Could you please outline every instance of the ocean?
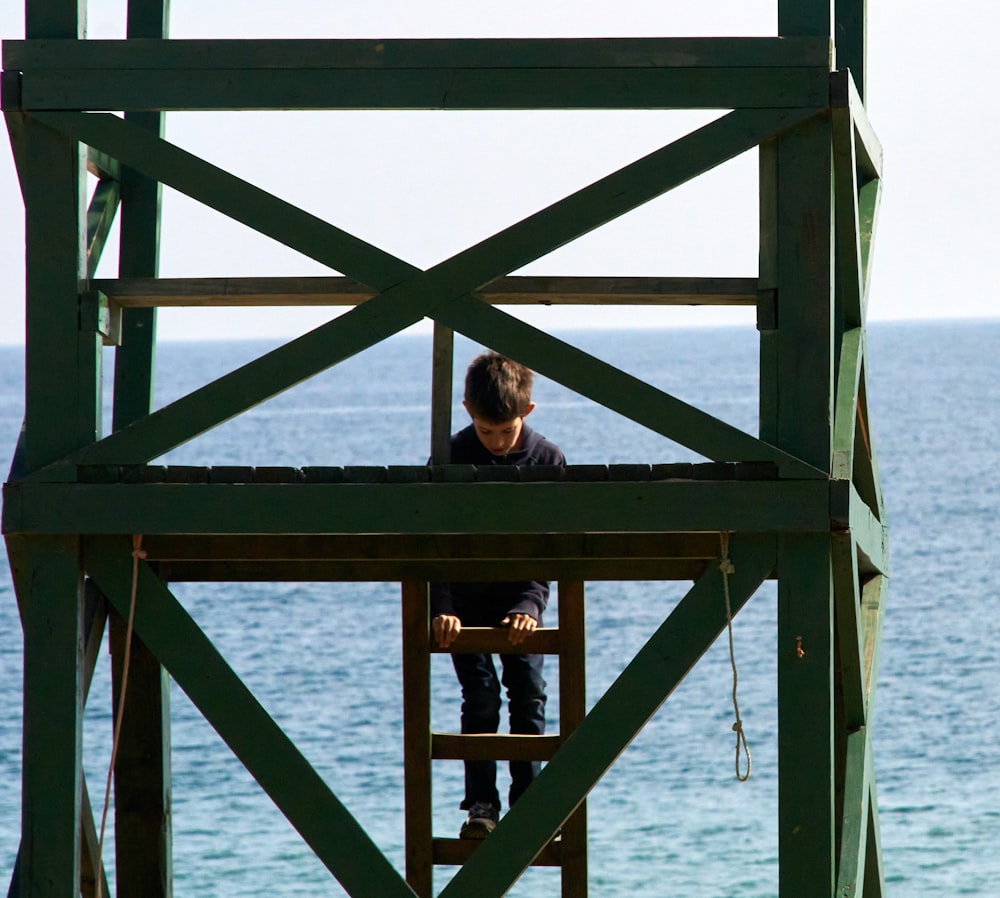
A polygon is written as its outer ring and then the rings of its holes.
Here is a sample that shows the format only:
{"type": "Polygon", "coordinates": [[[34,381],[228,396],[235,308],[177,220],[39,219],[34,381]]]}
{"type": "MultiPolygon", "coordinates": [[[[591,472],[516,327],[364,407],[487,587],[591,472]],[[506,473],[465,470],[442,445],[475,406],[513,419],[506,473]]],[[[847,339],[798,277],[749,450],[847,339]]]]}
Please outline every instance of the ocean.
{"type": "MultiPolygon", "coordinates": [[[[996,895],[1000,889],[1000,853],[993,848],[1000,820],[994,793],[1000,781],[1000,622],[998,439],[1000,322],[873,323],[869,328],[868,397],[890,525],[891,576],[872,731],[888,896],[996,895]]],[[[753,774],[746,784],[735,779],[731,670],[726,639],[721,637],[590,795],[590,895],[675,895],[690,898],[770,898],[777,895],[775,588],[767,583],[733,621],[741,716],[753,756],[753,774]]],[[[250,584],[174,584],[176,595],[398,870],[404,865],[398,584],[250,584]]],[[[402,335],[350,360],[162,457],[163,463],[277,465],[422,464],[429,446],[430,337],[402,335]]],[[[343,896],[343,891],[179,689],[172,690],[173,849],[176,896],[343,896]]],[[[757,425],[757,343],[754,329],[712,329],[578,332],[569,338],[594,354],[752,433],[757,425]]],[[[696,461],[691,453],[540,377],[532,426],[560,444],[573,464],[696,461]]],[[[587,585],[588,702],[595,702],[684,593],[684,584],[594,582],[587,585]]],[[[19,842],[21,638],[5,556],[0,563],[0,889],[6,889],[19,842]]],[[[156,402],[168,401],[266,351],[265,342],[163,344],[158,351],[156,402]]],[[[105,651],[91,691],[84,724],[85,770],[95,806],[102,798],[111,742],[110,673],[105,651]]],[[[0,471],[7,472],[23,410],[22,349],[0,346],[0,471]]],[[[435,835],[458,835],[461,764],[438,760],[433,769],[435,835]]],[[[458,691],[447,658],[432,658],[433,727],[457,729],[458,691]]],[[[558,894],[558,871],[530,868],[509,893],[524,898],[558,894]]],[[[552,728],[558,719],[558,666],[547,662],[552,728]]],[[[477,348],[460,338],[456,350],[459,370],[477,348]]],[[[450,870],[438,868],[434,888],[443,888],[450,870]]],[[[113,832],[105,856],[113,866],[113,832]]]]}

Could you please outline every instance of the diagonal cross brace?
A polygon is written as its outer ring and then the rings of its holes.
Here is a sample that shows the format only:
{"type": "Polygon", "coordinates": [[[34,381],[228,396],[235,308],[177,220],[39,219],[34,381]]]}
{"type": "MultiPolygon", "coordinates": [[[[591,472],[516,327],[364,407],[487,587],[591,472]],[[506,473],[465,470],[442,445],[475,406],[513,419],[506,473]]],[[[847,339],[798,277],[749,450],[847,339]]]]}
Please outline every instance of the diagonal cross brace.
{"type": "MultiPolygon", "coordinates": [[[[814,114],[815,110],[738,110],[619,170],[423,273],[365,243],[362,253],[366,268],[352,267],[358,248],[345,233],[178,149],[113,117],[65,113],[40,114],[38,119],[120,158],[147,174],[206,202],[212,199],[190,183],[212,183],[211,169],[226,182],[224,194],[237,193],[243,222],[275,237],[273,224],[252,214],[252,207],[266,196],[284,217],[298,215],[295,225],[309,231],[310,241],[294,246],[364,282],[382,286],[393,277],[378,277],[379,258],[392,260],[394,277],[408,271],[411,276],[344,315],[75,454],[74,461],[101,463],[148,461],[256,404],[405,328],[426,315],[433,318],[477,314],[473,291],[760,143],[764,139],[814,114]],[[311,252],[320,234],[332,251],[311,252]],[[143,150],[155,151],[152,164],[144,161],[143,150]],[[194,165],[198,177],[184,177],[184,171],[194,165]],[[171,166],[179,166],[182,176],[178,179],[171,166]]],[[[818,473],[781,452],[656,390],[655,395],[666,398],[653,416],[620,407],[619,390],[605,390],[602,398],[593,397],[594,385],[616,370],[577,350],[569,363],[560,364],[555,380],[685,445],[672,418],[687,408],[713,433],[692,448],[713,459],[730,454],[735,458],[777,460],[803,477],[818,473]],[[721,452],[710,444],[715,440],[741,447],[721,452]]],[[[548,336],[546,349],[566,359],[566,345],[548,336]]],[[[458,329],[473,331],[479,340],[487,329],[464,321],[458,329]]],[[[278,238],[291,244],[287,227],[278,238]]]]}
{"type": "Polygon", "coordinates": [[[776,461],[782,476],[825,479],[825,474],[795,457],[593,356],[485,303],[451,304],[437,315],[437,320],[468,337],[518,360],[530,368],[592,400],[714,461],[776,461]]]}
{"type": "Polygon", "coordinates": [[[109,113],[39,112],[30,114],[32,118],[117,160],[122,164],[166,185],[317,261],[373,287],[383,289],[419,272],[416,268],[303,210],[139,127],[109,113]]]}
{"type": "MultiPolygon", "coordinates": [[[[151,650],[324,863],[351,896],[379,895],[388,898],[413,898],[414,893],[278,725],[271,718],[168,589],[143,561],[139,563],[135,632],[151,650]]],[[[131,548],[124,537],[89,540],[84,549],[84,567],[122,617],[128,616],[132,581],[131,548]]]]}
{"type": "MultiPolygon", "coordinates": [[[[726,620],[722,575],[717,565],[711,565],[560,748],[533,783],[439,896],[447,898],[505,893],[536,856],[725,628],[726,620]]],[[[733,541],[730,556],[736,568],[729,581],[732,611],[736,613],[774,569],[776,558],[773,537],[741,537],[733,541]]]]}

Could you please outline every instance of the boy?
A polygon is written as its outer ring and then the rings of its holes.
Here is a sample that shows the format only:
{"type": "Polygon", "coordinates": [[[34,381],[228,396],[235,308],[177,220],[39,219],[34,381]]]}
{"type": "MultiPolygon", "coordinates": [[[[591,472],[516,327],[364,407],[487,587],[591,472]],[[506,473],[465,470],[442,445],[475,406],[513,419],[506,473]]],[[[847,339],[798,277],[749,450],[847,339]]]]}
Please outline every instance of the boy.
{"type": "MultiPolygon", "coordinates": [[[[489,465],[566,465],[562,450],[523,423],[536,405],[531,400],[532,372],[524,366],[492,351],[476,357],[467,370],[463,405],[473,420],[471,424],[451,437],[451,463],[489,465]]],[[[432,584],[430,597],[433,634],[438,645],[445,649],[453,643],[463,627],[507,627],[510,644],[518,645],[541,624],[550,589],[546,581],[432,584]]],[[[461,733],[497,733],[500,719],[500,685],[491,654],[451,654],[462,691],[461,733]]],[[[531,654],[501,654],[502,682],[507,691],[511,734],[544,734],[546,693],[542,670],[544,656],[531,654]]],[[[460,838],[482,839],[496,827],[500,808],[495,761],[465,761],[465,796],[460,807],[470,813],[460,832],[460,838]]],[[[512,805],[540,771],[539,761],[511,761],[509,801],[512,805]]]]}

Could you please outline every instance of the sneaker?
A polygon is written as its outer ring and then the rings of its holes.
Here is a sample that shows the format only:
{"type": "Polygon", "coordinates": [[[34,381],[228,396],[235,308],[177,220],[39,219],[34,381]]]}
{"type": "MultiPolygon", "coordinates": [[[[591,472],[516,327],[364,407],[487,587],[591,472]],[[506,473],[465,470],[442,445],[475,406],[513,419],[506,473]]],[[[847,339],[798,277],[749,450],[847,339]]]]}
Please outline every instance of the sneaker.
{"type": "Polygon", "coordinates": [[[484,802],[475,802],[469,812],[468,818],[461,828],[460,839],[475,839],[480,840],[486,838],[496,827],[498,820],[498,809],[490,803],[484,802]]]}

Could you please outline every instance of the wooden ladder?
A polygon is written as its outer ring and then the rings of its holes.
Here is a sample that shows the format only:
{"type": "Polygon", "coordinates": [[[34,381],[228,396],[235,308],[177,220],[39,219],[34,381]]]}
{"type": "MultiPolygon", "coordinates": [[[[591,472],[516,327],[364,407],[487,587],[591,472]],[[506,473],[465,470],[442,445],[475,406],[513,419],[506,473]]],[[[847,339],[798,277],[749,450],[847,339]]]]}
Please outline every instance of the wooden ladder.
{"type": "MultiPolygon", "coordinates": [[[[558,588],[558,628],[539,628],[519,646],[510,646],[506,631],[498,628],[464,628],[455,643],[446,650],[437,649],[430,632],[428,582],[407,580],[402,583],[402,631],[403,653],[405,837],[406,881],[421,898],[431,898],[434,865],[462,865],[481,843],[475,840],[432,836],[431,761],[441,759],[472,760],[549,760],[565,737],[581,722],[586,713],[585,663],[584,586],[583,581],[560,581],[558,588]],[[559,655],[559,733],[542,735],[468,735],[431,732],[430,654],[440,652],[527,653],[559,655]]],[[[533,861],[533,865],[561,867],[562,898],[580,898],[587,895],[587,834],[586,805],[584,801],[563,825],[561,836],[548,844],[533,861]]]]}

